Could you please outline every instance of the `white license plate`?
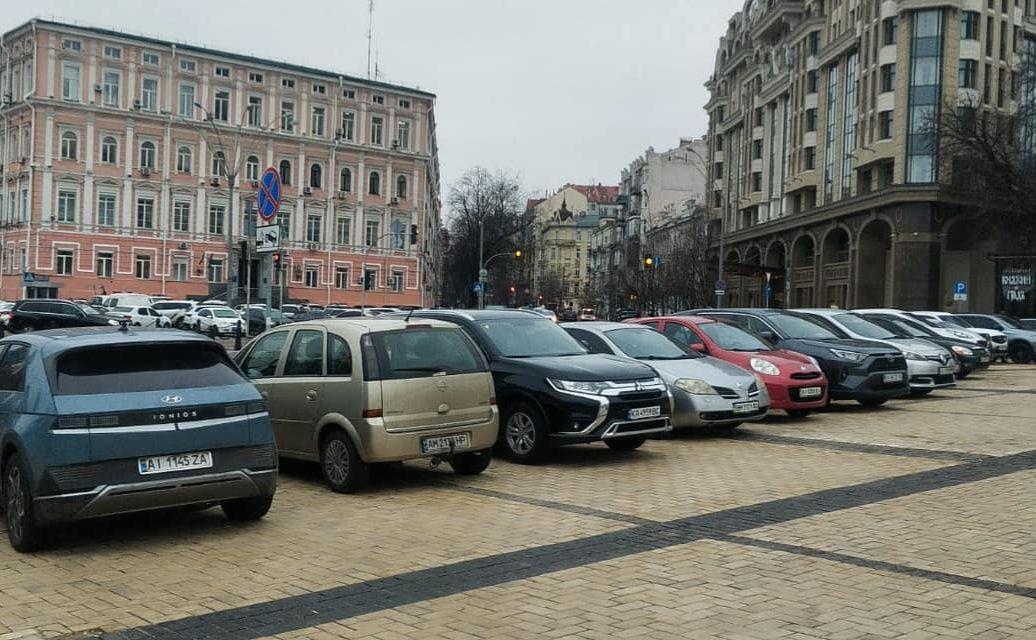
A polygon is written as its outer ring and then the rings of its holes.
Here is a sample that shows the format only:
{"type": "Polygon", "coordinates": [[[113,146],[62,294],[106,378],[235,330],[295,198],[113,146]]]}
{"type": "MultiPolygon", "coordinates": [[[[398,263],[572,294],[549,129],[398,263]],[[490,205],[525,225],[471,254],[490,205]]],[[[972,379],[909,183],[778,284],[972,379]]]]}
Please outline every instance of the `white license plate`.
{"type": "Polygon", "coordinates": [[[141,475],[148,475],[187,470],[209,468],[213,466],[212,454],[208,451],[198,452],[138,458],[138,470],[141,475]]]}
{"type": "Polygon", "coordinates": [[[811,398],[820,397],[822,394],[822,387],[807,387],[799,389],[799,398],[811,398]]]}
{"type": "Polygon", "coordinates": [[[732,412],[737,414],[753,413],[759,411],[759,405],[758,401],[748,401],[746,402],[735,403],[732,408],[732,412]]]}
{"type": "Polygon", "coordinates": [[[421,452],[424,454],[431,454],[461,450],[470,448],[470,435],[466,433],[441,436],[426,437],[421,439],[421,452]]]}
{"type": "Polygon", "coordinates": [[[883,383],[902,382],[904,378],[904,373],[887,373],[883,375],[883,383]]]}
{"type": "Polygon", "coordinates": [[[628,410],[628,419],[633,420],[648,418],[659,417],[661,414],[661,406],[651,406],[649,407],[635,408],[628,410]]]}
{"type": "Polygon", "coordinates": [[[955,367],[941,367],[939,370],[939,375],[946,375],[955,373],[956,369],[955,367]]]}
{"type": "Polygon", "coordinates": [[[980,357],[980,362],[982,363],[986,363],[990,362],[991,358],[988,356],[984,356],[980,357]]]}

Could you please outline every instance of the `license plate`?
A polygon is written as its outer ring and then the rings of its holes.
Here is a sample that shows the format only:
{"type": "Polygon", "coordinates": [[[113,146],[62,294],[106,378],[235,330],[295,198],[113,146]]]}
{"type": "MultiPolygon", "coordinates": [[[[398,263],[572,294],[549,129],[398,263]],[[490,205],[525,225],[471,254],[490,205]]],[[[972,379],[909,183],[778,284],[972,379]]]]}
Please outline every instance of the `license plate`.
{"type": "Polygon", "coordinates": [[[822,387],[807,387],[799,389],[799,394],[800,398],[809,398],[820,397],[822,394],[822,387]]]}
{"type": "Polygon", "coordinates": [[[470,435],[466,433],[441,436],[426,437],[421,439],[421,452],[424,454],[430,454],[454,451],[470,448],[470,435]]]}
{"type": "Polygon", "coordinates": [[[988,356],[984,356],[980,357],[980,362],[982,363],[986,363],[990,362],[991,358],[988,356]]]}
{"type": "Polygon", "coordinates": [[[940,375],[945,375],[952,374],[956,371],[956,367],[942,367],[938,370],[940,375]]]}
{"type": "Polygon", "coordinates": [[[628,410],[628,419],[633,420],[657,417],[661,415],[661,406],[651,406],[649,407],[635,408],[628,410]]]}
{"type": "Polygon", "coordinates": [[[753,413],[759,411],[759,405],[758,401],[747,401],[733,404],[732,413],[738,414],[753,413]]]}
{"type": "Polygon", "coordinates": [[[883,375],[883,382],[885,383],[902,382],[904,378],[904,373],[887,373],[883,375]]]}
{"type": "Polygon", "coordinates": [[[196,469],[209,468],[213,466],[212,454],[208,451],[198,452],[138,458],[138,468],[140,475],[149,475],[196,469]]]}

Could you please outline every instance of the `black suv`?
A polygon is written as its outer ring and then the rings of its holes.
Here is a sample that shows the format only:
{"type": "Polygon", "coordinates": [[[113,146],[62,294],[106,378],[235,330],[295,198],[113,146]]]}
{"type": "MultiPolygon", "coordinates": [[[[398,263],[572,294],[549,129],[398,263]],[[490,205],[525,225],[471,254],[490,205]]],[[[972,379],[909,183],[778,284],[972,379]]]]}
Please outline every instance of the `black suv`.
{"type": "Polygon", "coordinates": [[[906,362],[902,352],[878,342],[841,337],[804,315],[776,309],[703,309],[683,312],[676,315],[699,315],[730,323],[773,343],[779,348],[791,350],[813,357],[829,380],[829,398],[855,400],[865,406],[879,406],[891,398],[906,396],[909,392],[909,387],[906,362]]]}
{"type": "Polygon", "coordinates": [[[533,312],[500,310],[472,311],[424,310],[411,313],[413,317],[441,319],[457,324],[471,336],[488,357],[500,411],[500,432],[498,446],[518,461],[533,462],[543,459],[551,445],[603,441],[615,450],[632,450],[644,443],[645,437],[671,430],[671,399],[664,381],[647,365],[618,356],[589,354],[575,339],[549,319],[533,312]]]}
{"type": "Polygon", "coordinates": [[[55,299],[25,299],[17,302],[11,310],[7,323],[9,330],[16,333],[63,328],[97,326],[117,326],[118,322],[98,311],[90,305],[55,299]]]}

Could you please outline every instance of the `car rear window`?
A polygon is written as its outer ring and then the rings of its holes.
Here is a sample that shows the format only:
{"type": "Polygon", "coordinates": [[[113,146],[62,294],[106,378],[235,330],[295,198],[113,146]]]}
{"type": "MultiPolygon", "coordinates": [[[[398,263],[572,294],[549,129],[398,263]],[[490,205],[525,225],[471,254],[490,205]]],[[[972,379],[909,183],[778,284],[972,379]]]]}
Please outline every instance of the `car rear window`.
{"type": "Polygon", "coordinates": [[[383,379],[401,379],[429,377],[438,374],[453,375],[486,371],[486,363],[460,329],[444,328],[409,328],[404,330],[372,333],[371,336],[378,362],[378,378],[383,379]]]}
{"type": "Polygon", "coordinates": [[[228,358],[216,345],[185,343],[109,345],[76,349],[59,356],[52,377],[55,395],[74,395],[135,392],[223,386],[238,384],[246,381],[228,358]]]}

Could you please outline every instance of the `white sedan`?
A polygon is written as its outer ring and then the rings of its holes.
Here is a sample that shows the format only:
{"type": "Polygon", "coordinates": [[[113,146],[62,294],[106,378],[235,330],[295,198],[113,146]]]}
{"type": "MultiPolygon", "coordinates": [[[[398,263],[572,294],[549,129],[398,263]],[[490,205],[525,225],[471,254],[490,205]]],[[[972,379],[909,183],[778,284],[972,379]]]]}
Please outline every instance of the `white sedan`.
{"type": "Polygon", "coordinates": [[[193,327],[198,331],[207,334],[214,330],[220,334],[233,334],[238,326],[242,323],[240,315],[230,307],[202,307],[196,311],[193,327]]]}
{"type": "Polygon", "coordinates": [[[163,328],[171,326],[171,320],[150,307],[144,306],[120,306],[112,309],[107,315],[115,320],[128,322],[130,325],[140,327],[154,327],[163,328]]]}

